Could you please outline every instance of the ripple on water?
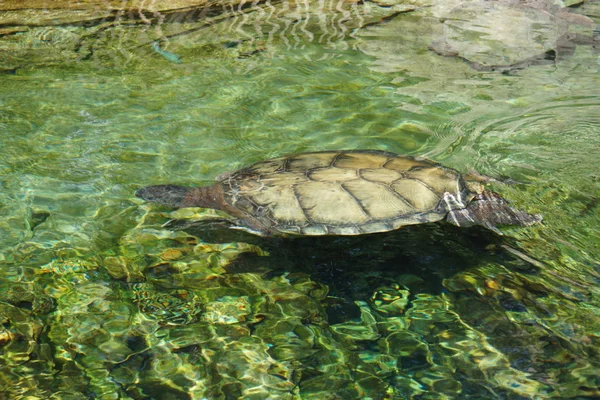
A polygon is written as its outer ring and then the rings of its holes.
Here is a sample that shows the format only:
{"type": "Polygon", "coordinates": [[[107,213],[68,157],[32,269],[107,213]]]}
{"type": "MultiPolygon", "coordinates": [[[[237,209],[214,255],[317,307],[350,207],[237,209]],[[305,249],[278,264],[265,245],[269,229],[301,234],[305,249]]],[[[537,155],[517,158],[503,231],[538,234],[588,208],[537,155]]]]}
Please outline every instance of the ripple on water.
{"type": "Polygon", "coordinates": [[[485,173],[505,174],[507,170],[528,177],[552,173],[566,173],[576,175],[589,171],[596,162],[597,154],[593,149],[600,149],[600,138],[597,133],[600,122],[600,99],[596,98],[559,99],[514,110],[497,119],[482,118],[472,123],[476,125],[465,146],[470,147],[480,154],[474,167],[481,167],[485,173]],[[485,157],[492,154],[493,158],[485,157]]]}

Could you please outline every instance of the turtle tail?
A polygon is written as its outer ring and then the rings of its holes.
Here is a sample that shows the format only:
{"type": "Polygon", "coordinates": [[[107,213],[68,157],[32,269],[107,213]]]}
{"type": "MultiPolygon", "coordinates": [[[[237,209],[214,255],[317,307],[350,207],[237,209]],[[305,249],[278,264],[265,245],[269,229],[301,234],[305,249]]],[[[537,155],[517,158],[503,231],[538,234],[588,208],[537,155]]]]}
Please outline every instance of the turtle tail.
{"type": "Polygon", "coordinates": [[[510,206],[508,202],[499,195],[493,192],[484,191],[471,201],[467,207],[463,209],[450,210],[446,218],[447,221],[459,227],[467,227],[476,225],[480,225],[490,229],[498,233],[497,225],[506,225],[529,226],[538,223],[542,221],[542,216],[521,211],[510,206]]]}
{"type": "Polygon", "coordinates": [[[136,192],[136,197],[146,200],[175,208],[179,208],[187,206],[186,201],[192,188],[174,185],[157,185],[153,186],[149,186],[141,189],[136,192]]]}

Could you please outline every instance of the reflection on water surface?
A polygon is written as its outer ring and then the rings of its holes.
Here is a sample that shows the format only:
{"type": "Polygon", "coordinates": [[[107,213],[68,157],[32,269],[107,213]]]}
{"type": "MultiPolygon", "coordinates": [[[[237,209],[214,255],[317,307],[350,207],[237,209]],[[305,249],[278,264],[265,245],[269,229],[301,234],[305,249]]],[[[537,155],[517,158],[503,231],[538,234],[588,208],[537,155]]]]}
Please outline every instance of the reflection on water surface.
{"type": "Polygon", "coordinates": [[[183,0],[175,2],[155,2],[124,9],[121,2],[6,2],[0,5],[0,323],[0,385],[7,398],[212,398],[589,398],[599,396],[599,230],[600,68],[597,41],[599,7],[594,1],[546,2],[481,1],[263,2],[218,5],[183,0]],[[240,232],[182,223],[184,230],[161,226],[169,219],[205,219],[210,210],[170,210],[142,203],[132,195],[141,186],[163,183],[203,186],[220,174],[263,159],[303,151],[365,148],[422,155],[464,172],[476,171],[502,182],[491,185],[517,206],[545,216],[543,225],[527,228],[503,228],[504,237],[481,229],[461,229],[441,223],[408,227],[386,234],[338,238],[260,238],[240,232]]]}

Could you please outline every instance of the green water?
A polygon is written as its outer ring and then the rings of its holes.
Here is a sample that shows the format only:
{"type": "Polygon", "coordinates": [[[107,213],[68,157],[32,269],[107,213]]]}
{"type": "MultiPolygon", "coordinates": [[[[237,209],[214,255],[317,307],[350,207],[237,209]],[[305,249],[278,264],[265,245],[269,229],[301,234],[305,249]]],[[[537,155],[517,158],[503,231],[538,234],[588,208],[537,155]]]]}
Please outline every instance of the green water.
{"type": "Polygon", "coordinates": [[[600,208],[600,65],[596,49],[578,45],[573,54],[549,63],[506,72],[475,70],[461,59],[439,56],[427,48],[440,29],[417,11],[377,22],[391,12],[383,7],[316,3],[293,7],[268,3],[221,17],[208,27],[201,20],[157,25],[61,26],[4,36],[0,87],[0,391],[6,399],[214,399],[589,398],[600,396],[600,208]],[[509,183],[492,185],[516,206],[544,216],[544,224],[528,228],[503,228],[504,237],[478,228],[460,229],[442,223],[408,227],[395,232],[360,237],[265,239],[241,233],[194,227],[180,231],[160,226],[169,220],[203,216],[204,211],[173,211],[144,203],[133,195],[142,186],[164,183],[203,185],[218,175],[266,158],[299,152],[329,149],[376,149],[427,157],[464,172],[475,171],[509,183]]]}

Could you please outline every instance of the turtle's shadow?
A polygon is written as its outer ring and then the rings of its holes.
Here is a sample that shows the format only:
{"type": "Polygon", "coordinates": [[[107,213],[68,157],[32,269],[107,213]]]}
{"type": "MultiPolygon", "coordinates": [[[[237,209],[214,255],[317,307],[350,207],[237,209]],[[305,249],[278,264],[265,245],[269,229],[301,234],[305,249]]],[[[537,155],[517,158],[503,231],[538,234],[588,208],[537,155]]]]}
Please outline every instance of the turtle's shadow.
{"type": "Polygon", "coordinates": [[[331,236],[311,237],[263,238],[240,231],[220,230],[188,231],[208,242],[244,242],[257,245],[271,254],[267,257],[259,257],[250,253],[245,253],[227,268],[228,273],[261,272],[269,276],[298,273],[309,274],[312,279],[329,287],[329,294],[334,297],[357,300],[367,300],[378,287],[398,282],[412,282],[411,292],[438,294],[444,291],[443,280],[463,271],[489,263],[501,264],[511,269],[532,273],[537,272],[537,267],[506,251],[503,246],[517,247],[509,237],[499,235],[480,227],[460,228],[444,223],[408,226],[396,231],[358,236],[331,236]]]}

